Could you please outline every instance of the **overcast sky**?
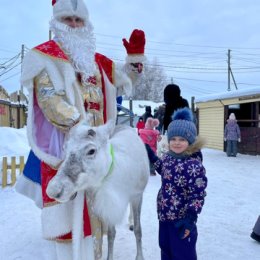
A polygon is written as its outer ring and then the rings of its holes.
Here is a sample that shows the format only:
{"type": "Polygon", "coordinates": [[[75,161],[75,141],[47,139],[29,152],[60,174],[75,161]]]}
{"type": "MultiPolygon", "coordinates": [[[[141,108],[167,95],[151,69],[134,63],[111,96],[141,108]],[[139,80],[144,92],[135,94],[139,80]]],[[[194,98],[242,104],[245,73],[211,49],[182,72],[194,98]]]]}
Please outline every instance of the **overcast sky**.
{"type": "MultiPolygon", "coordinates": [[[[121,38],[129,38],[132,30],[136,28],[144,30],[146,34],[146,55],[149,61],[156,59],[159,65],[163,67],[170,83],[172,81],[180,85],[184,97],[197,96],[226,91],[228,87],[227,82],[227,57],[228,49],[231,49],[231,68],[239,89],[260,85],[260,21],[259,17],[260,9],[260,0],[220,0],[216,1],[206,0],[184,0],[180,1],[174,0],[137,0],[127,1],[109,0],[105,1],[97,0],[88,0],[87,4],[90,15],[90,19],[94,26],[97,42],[97,50],[111,58],[116,62],[124,61],[126,53],[121,38]]],[[[14,58],[12,66],[19,64],[20,57],[15,61],[15,56],[20,54],[22,43],[29,49],[47,40],[49,36],[48,31],[49,24],[52,14],[51,0],[28,0],[24,1],[18,0],[1,0],[0,15],[1,19],[0,28],[1,33],[0,50],[0,74],[6,73],[0,77],[0,84],[10,93],[20,88],[19,78],[21,69],[19,65],[7,73],[2,67],[10,64],[9,60],[14,58]]],[[[235,90],[233,83],[230,90],[235,90]]]]}

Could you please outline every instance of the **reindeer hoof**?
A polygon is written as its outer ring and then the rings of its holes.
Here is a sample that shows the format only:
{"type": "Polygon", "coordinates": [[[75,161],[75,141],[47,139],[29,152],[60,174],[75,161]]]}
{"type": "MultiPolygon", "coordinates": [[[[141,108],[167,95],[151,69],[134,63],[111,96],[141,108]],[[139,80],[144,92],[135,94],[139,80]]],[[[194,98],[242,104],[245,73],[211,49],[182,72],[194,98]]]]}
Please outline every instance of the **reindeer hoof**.
{"type": "Polygon", "coordinates": [[[130,225],[129,228],[130,231],[133,231],[134,230],[134,226],[132,225],[130,225]]]}

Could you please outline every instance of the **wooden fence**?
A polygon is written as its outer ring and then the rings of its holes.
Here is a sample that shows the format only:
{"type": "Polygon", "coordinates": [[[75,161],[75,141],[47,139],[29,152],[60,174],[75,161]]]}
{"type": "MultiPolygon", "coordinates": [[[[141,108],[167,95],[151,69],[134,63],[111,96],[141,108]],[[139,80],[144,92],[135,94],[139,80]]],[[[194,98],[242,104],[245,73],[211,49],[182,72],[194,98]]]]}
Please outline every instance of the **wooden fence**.
{"type": "Polygon", "coordinates": [[[7,157],[3,157],[2,166],[2,186],[3,188],[9,185],[13,186],[16,182],[16,173],[17,169],[19,170],[19,174],[21,174],[24,168],[24,156],[20,156],[19,158],[19,162],[17,165],[16,161],[16,157],[11,157],[11,164],[8,164],[8,159],[7,157]],[[10,173],[11,181],[11,183],[8,182],[8,177],[10,173]]]}

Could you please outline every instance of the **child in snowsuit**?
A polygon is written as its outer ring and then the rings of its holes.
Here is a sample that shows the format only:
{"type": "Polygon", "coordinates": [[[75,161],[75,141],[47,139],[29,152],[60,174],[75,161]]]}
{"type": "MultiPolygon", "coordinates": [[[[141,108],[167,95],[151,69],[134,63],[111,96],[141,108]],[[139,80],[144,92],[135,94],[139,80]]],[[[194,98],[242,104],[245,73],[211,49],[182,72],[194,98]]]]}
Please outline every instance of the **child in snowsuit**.
{"type": "Polygon", "coordinates": [[[226,153],[229,158],[231,156],[236,157],[237,153],[237,143],[241,141],[241,138],[240,129],[237,123],[237,121],[234,113],[231,113],[228,120],[224,130],[224,141],[228,142],[227,143],[226,153]]]}
{"type": "Polygon", "coordinates": [[[143,129],[145,127],[145,123],[143,119],[143,117],[139,117],[139,119],[136,125],[138,135],[140,135],[139,131],[141,130],[139,129],[143,129]]]}
{"type": "MultiPolygon", "coordinates": [[[[149,145],[155,154],[157,154],[157,142],[161,140],[161,136],[159,131],[155,129],[159,124],[159,120],[155,118],[149,117],[146,122],[145,124],[145,128],[139,130],[140,137],[144,143],[149,145]]],[[[152,175],[156,175],[154,167],[154,165],[150,163],[150,174],[152,175]]]]}
{"type": "Polygon", "coordinates": [[[167,136],[169,147],[169,151],[163,155],[161,159],[156,156],[151,149],[147,146],[146,147],[150,161],[154,163],[156,171],[161,175],[161,186],[157,198],[157,210],[159,222],[159,245],[161,249],[161,260],[197,260],[196,248],[197,234],[198,236],[196,223],[198,214],[201,212],[206,194],[207,179],[205,173],[205,169],[202,164],[201,158],[199,155],[203,142],[197,135],[196,125],[193,122],[191,111],[187,108],[177,110],[174,114],[173,121],[168,125],[167,136]]]}

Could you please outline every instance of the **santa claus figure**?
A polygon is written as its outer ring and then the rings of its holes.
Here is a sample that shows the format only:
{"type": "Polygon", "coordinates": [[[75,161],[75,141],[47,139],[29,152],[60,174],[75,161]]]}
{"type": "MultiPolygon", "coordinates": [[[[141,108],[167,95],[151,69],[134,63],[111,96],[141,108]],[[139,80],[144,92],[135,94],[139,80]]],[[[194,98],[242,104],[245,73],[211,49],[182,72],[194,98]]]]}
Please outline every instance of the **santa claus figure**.
{"type": "Polygon", "coordinates": [[[116,102],[116,95],[122,95],[124,90],[129,95],[132,88],[142,71],[145,58],[144,54],[145,36],[142,30],[134,30],[129,40],[123,39],[127,52],[126,64],[123,70],[117,68],[113,61],[101,54],[95,52],[95,39],[87,8],[83,0],[53,0],[53,18],[50,23],[50,30],[54,33],[54,38],[33,48],[24,58],[21,82],[29,91],[29,104],[27,128],[29,142],[32,149],[27,161],[24,171],[16,186],[17,191],[27,196],[35,201],[36,205],[42,209],[42,224],[43,238],[55,241],[55,252],[57,260],[90,260],[102,258],[102,227],[101,223],[91,210],[91,199],[82,191],[72,200],[66,203],[59,203],[48,197],[46,193],[46,189],[50,180],[56,173],[65,153],[64,143],[71,128],[89,115],[91,125],[96,126],[104,124],[108,119],[115,118],[117,113],[116,102]]]}

